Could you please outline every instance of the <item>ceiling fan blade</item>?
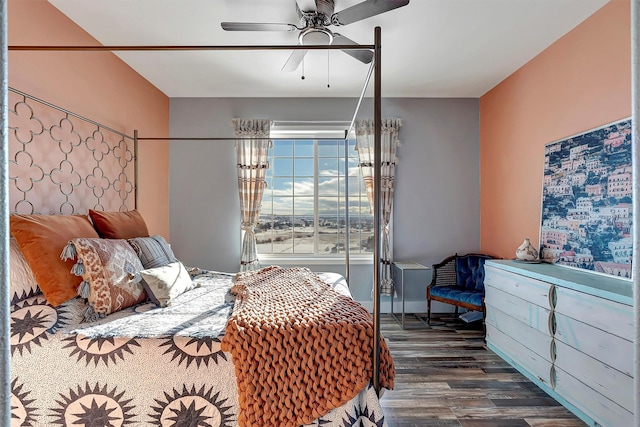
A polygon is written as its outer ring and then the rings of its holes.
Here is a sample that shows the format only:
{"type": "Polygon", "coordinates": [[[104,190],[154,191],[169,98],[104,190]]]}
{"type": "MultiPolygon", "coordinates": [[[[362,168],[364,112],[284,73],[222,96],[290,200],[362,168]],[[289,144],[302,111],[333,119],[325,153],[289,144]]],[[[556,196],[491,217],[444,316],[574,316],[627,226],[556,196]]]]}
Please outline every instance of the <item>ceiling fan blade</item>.
{"type": "Polygon", "coordinates": [[[221,25],[222,28],[227,31],[295,31],[299,29],[293,24],[271,23],[255,23],[233,22],[222,22],[221,25]]]}
{"type": "MultiPolygon", "coordinates": [[[[373,60],[374,54],[371,50],[351,50],[343,49],[342,51],[347,54],[362,62],[366,64],[370,63],[373,60]]],[[[356,42],[338,33],[334,33],[334,38],[332,44],[337,45],[357,45],[356,42]]]]}
{"type": "Polygon", "coordinates": [[[316,12],[317,10],[317,6],[315,0],[296,0],[299,9],[303,12],[316,12]]]}
{"type": "Polygon", "coordinates": [[[335,25],[345,25],[365,19],[394,9],[405,6],[409,3],[409,0],[366,0],[362,2],[336,13],[332,17],[332,23],[335,25]]]}
{"type": "Polygon", "coordinates": [[[287,71],[291,72],[295,71],[303,60],[308,50],[294,50],[285,63],[281,71],[287,71]]]}

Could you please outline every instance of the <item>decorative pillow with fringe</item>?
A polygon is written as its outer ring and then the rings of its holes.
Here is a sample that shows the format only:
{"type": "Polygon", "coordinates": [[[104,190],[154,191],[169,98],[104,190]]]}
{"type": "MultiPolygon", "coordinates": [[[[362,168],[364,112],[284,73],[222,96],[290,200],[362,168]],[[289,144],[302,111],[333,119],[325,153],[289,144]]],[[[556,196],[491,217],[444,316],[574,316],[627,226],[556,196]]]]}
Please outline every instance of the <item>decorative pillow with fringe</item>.
{"type": "Polygon", "coordinates": [[[79,238],[70,240],[61,255],[61,259],[77,259],[76,263],[70,272],[83,278],[78,288],[78,295],[86,299],[89,305],[84,312],[84,321],[94,321],[109,314],[140,303],[147,300],[147,295],[140,282],[139,272],[143,269],[142,263],[126,240],[122,239],[79,238]]]}

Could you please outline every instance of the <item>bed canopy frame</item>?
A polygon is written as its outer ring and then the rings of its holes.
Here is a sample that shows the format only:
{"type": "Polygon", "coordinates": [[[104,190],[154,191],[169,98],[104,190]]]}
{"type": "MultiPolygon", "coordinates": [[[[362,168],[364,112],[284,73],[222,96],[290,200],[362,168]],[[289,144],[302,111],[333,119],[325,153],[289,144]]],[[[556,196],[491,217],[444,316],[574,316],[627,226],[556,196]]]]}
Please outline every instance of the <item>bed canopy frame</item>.
{"type": "MultiPolygon", "coordinates": [[[[2,44],[0,51],[0,70],[2,109],[2,125],[0,129],[3,145],[0,155],[2,172],[0,179],[2,193],[0,219],[3,227],[2,240],[2,251],[3,261],[0,270],[2,281],[0,337],[0,349],[3,355],[1,373],[3,409],[0,413],[0,424],[9,425],[11,420],[10,405],[10,358],[5,356],[10,354],[9,297],[9,260],[8,249],[9,213],[15,211],[15,207],[9,206],[8,151],[8,84],[7,51],[20,51],[174,51],[197,50],[219,51],[252,50],[344,50],[374,50],[374,57],[365,80],[357,105],[349,126],[345,131],[345,141],[354,126],[356,117],[372,75],[374,79],[374,176],[374,218],[373,307],[374,344],[373,353],[373,374],[372,381],[376,391],[380,395],[380,380],[379,376],[380,354],[380,228],[381,222],[380,215],[381,135],[381,27],[374,28],[374,45],[248,45],[226,46],[7,46],[6,37],[6,0],[0,0],[0,8],[2,12],[0,22],[0,40],[2,44]]],[[[191,138],[169,137],[140,137],[137,130],[130,136],[117,131],[19,91],[11,89],[14,93],[43,104],[96,126],[98,130],[104,130],[115,133],[124,140],[131,139],[134,144],[134,195],[133,208],[137,207],[137,185],[138,181],[137,154],[138,141],[149,140],[235,140],[243,138],[231,137],[213,137],[191,138]]],[[[346,244],[346,277],[348,281],[349,252],[346,244]]],[[[348,207],[346,213],[348,222],[348,207]]]]}

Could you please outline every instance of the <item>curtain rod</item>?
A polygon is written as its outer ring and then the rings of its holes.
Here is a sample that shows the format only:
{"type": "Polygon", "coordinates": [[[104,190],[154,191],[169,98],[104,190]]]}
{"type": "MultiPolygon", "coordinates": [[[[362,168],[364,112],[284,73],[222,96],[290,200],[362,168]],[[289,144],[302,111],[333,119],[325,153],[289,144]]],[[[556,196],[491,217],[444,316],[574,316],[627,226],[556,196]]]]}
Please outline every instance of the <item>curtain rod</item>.
{"type": "Polygon", "coordinates": [[[207,50],[211,51],[266,50],[370,50],[374,49],[375,45],[343,45],[335,44],[333,45],[183,45],[151,46],[147,45],[135,46],[120,45],[110,46],[44,46],[38,45],[28,46],[22,45],[8,46],[8,51],[188,51],[207,50]]]}

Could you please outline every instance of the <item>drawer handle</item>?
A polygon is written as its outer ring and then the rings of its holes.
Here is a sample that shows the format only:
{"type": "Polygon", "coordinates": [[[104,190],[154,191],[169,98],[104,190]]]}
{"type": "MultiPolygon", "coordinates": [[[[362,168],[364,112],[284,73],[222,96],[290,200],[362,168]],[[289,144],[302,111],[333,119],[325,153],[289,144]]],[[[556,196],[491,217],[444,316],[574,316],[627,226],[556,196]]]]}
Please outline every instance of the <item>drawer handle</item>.
{"type": "Polygon", "coordinates": [[[556,379],[557,381],[556,375],[556,371],[554,366],[551,366],[550,371],[550,384],[552,389],[555,389],[556,385],[556,379]]]}
{"type": "Polygon", "coordinates": [[[557,302],[557,298],[556,287],[557,286],[553,285],[550,287],[549,294],[549,304],[551,308],[551,309],[555,309],[557,302]]]}
{"type": "Polygon", "coordinates": [[[556,341],[552,339],[550,346],[550,354],[551,362],[554,364],[557,356],[557,350],[555,342],[556,341]]]}
{"type": "Polygon", "coordinates": [[[548,323],[548,327],[549,333],[551,336],[555,335],[557,327],[556,321],[556,317],[554,312],[550,312],[549,314],[548,323]]]}

